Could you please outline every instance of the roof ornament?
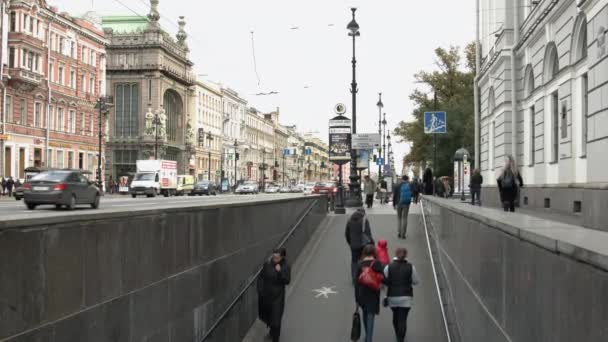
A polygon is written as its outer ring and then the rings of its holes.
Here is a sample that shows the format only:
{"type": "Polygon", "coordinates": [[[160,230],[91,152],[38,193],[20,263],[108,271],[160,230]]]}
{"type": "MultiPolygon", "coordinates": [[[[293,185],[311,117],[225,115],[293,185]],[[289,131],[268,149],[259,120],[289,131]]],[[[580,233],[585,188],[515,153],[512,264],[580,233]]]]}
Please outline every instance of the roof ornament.
{"type": "Polygon", "coordinates": [[[179,25],[179,29],[176,35],[177,40],[179,45],[184,47],[186,51],[187,50],[189,49],[187,45],[186,40],[188,36],[185,30],[186,21],[184,16],[180,16],[179,19],[178,23],[179,25]]]}
{"type": "Polygon", "coordinates": [[[150,7],[150,12],[147,16],[149,20],[149,24],[154,27],[158,27],[160,18],[160,14],[158,10],[159,0],[150,0],[151,8],[150,7]]]}

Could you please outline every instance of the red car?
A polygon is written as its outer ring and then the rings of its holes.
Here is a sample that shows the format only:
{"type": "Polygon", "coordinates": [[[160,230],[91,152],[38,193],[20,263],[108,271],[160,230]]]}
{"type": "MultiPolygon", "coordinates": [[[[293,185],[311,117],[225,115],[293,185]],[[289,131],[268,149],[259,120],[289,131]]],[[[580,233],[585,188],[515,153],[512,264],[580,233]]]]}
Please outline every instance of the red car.
{"type": "Polygon", "coordinates": [[[316,183],[313,189],[313,194],[326,194],[329,198],[333,198],[335,197],[338,190],[338,188],[336,184],[332,182],[320,182],[316,183]]]}

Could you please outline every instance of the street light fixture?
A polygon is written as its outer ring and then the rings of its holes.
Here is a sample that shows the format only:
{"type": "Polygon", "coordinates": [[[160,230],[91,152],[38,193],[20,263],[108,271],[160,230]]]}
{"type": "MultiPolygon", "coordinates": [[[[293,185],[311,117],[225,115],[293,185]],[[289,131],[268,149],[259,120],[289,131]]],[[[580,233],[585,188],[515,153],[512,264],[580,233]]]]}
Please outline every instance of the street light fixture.
{"type": "Polygon", "coordinates": [[[383,144],[382,155],[378,156],[385,159],[386,157],[386,128],[387,122],[386,117],[386,113],[384,113],[383,116],[382,124],[383,128],[383,144]]]}
{"type": "Polygon", "coordinates": [[[214,139],[210,132],[207,132],[207,134],[206,138],[208,142],[208,165],[208,181],[211,182],[211,141],[215,140],[214,139]]]}
{"type": "Polygon", "coordinates": [[[239,140],[235,139],[234,144],[234,190],[236,190],[237,184],[237,165],[239,158],[239,154],[237,149],[238,147],[238,141],[239,140]]]}
{"type": "MultiPolygon", "coordinates": [[[[352,103],[352,134],[357,134],[356,108],[356,95],[358,91],[356,79],[356,66],[357,62],[356,57],[356,37],[360,36],[359,25],[356,21],[355,16],[356,8],[351,8],[352,15],[352,19],[347,26],[349,33],[348,35],[352,37],[353,48],[352,67],[352,81],[351,85],[352,103]]],[[[357,150],[351,149],[351,163],[350,167],[351,171],[350,178],[350,195],[346,205],[348,207],[358,207],[362,206],[361,191],[357,169],[357,150]]]]}
{"type": "MultiPolygon", "coordinates": [[[[378,133],[381,137],[382,133],[382,110],[384,106],[382,100],[382,93],[379,93],[379,100],[377,104],[378,110],[379,108],[378,125],[378,133]]],[[[378,169],[378,182],[380,183],[382,175],[382,164],[381,166],[379,162],[378,169]]],[[[379,158],[382,152],[382,151],[381,147],[379,147],[378,156],[379,158]]]]}

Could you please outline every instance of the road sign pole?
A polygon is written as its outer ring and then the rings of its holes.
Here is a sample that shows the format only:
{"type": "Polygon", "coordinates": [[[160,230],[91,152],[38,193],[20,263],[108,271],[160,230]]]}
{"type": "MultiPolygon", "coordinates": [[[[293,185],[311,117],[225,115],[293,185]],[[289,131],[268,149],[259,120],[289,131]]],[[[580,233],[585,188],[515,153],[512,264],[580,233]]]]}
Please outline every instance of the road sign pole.
{"type": "Polygon", "coordinates": [[[437,150],[436,146],[437,144],[437,134],[433,134],[433,168],[435,175],[436,176],[437,176],[436,172],[437,172],[437,150]]]}

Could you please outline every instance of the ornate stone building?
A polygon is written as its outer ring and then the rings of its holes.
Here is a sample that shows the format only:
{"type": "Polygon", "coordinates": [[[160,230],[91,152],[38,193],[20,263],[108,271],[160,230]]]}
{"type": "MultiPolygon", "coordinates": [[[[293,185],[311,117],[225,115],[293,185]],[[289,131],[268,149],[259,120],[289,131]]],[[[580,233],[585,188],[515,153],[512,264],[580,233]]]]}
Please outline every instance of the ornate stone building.
{"type": "Polygon", "coordinates": [[[19,1],[0,1],[2,20],[2,61],[0,131],[0,176],[24,179],[24,168],[46,166],[62,168],[75,168],[92,171],[94,179],[99,152],[98,138],[100,117],[95,107],[97,99],[103,94],[105,86],[105,40],[101,28],[89,18],[77,18],[48,5],[45,0],[23,0],[19,1]]]}
{"type": "Polygon", "coordinates": [[[115,106],[109,117],[109,131],[107,165],[112,167],[111,174],[114,178],[132,174],[136,168],[136,160],[158,158],[178,161],[178,174],[195,174],[195,131],[194,127],[196,102],[195,77],[192,71],[193,64],[189,58],[189,49],[186,42],[185,21],[183,17],[179,18],[179,31],[174,39],[159,24],[158,0],[150,0],[151,8],[147,18],[125,16],[103,17],[104,31],[109,42],[107,49],[107,93],[114,97],[115,106]]]}

